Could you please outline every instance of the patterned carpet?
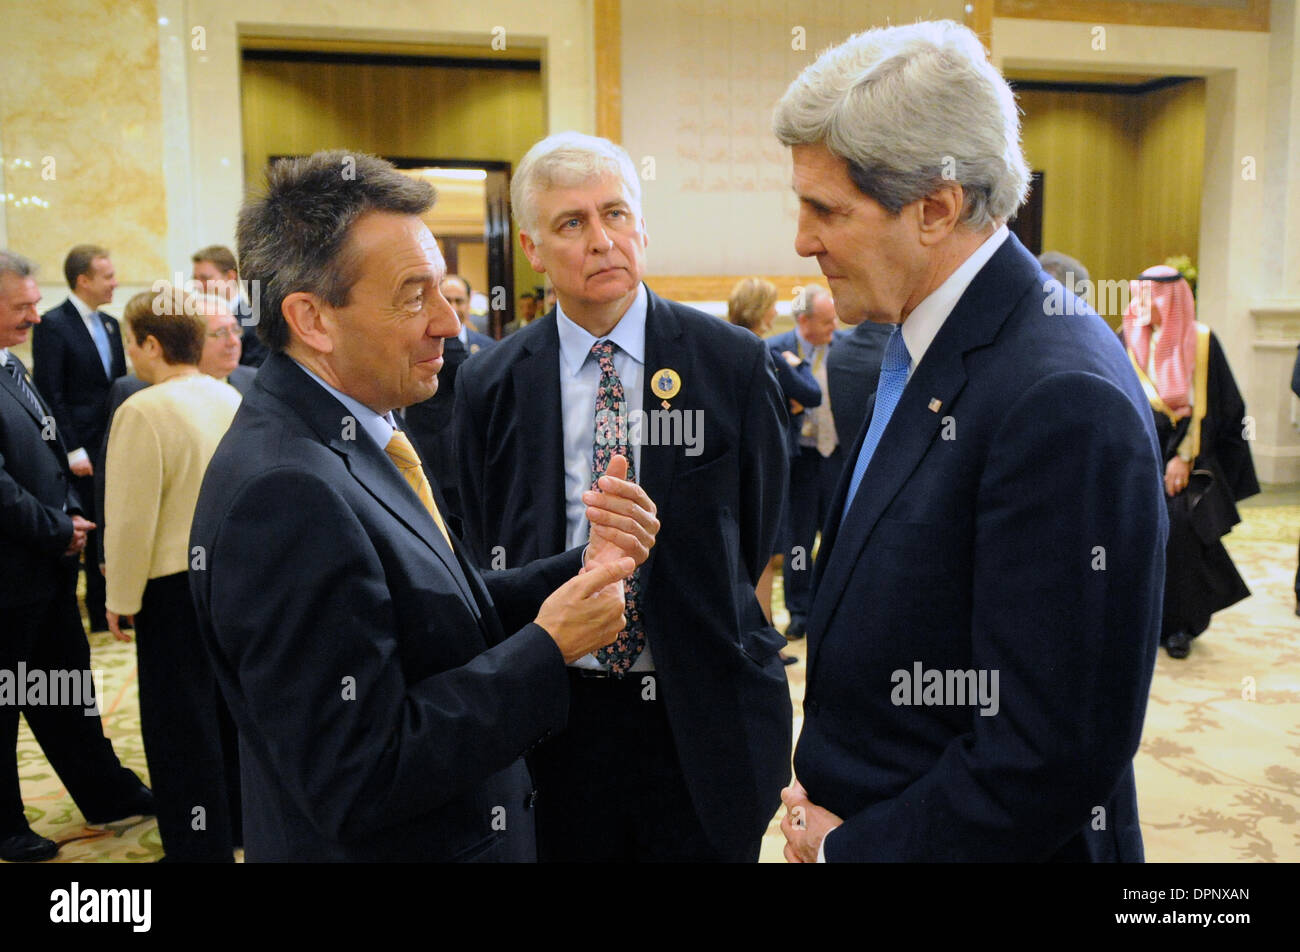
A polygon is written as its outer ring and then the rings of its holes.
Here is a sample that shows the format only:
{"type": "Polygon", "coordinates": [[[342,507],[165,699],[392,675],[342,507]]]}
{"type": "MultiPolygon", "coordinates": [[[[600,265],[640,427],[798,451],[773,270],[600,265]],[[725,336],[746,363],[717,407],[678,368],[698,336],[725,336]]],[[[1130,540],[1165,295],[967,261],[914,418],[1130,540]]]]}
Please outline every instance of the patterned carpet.
{"type": "MultiPolygon", "coordinates": [[[[1141,817],[1149,862],[1300,861],[1300,626],[1294,610],[1293,585],[1300,532],[1300,501],[1294,493],[1263,495],[1242,511],[1245,520],[1226,542],[1254,597],[1219,614],[1185,661],[1173,661],[1161,650],[1136,767],[1141,817]]],[[[63,844],[54,862],[152,862],[163,854],[154,820],[88,827],[23,723],[20,728],[18,755],[26,812],[34,830],[63,844]]],[[[134,649],[101,632],[91,637],[93,664],[104,671],[104,725],[122,761],[148,780],[140,734],[134,649]]],[[[802,660],[789,671],[797,733],[802,721],[805,645],[802,641],[788,649],[802,660]]],[[[783,842],[775,817],[762,846],[762,861],[780,862],[783,842]]],[[[774,596],[778,626],[786,623],[778,575],[774,596]]]]}

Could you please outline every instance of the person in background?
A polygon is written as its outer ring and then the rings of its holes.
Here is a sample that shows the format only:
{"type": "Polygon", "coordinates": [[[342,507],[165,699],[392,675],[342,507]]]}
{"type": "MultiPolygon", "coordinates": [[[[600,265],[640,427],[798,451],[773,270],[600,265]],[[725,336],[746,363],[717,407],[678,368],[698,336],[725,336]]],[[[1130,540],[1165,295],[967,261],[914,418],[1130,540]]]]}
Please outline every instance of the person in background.
{"type": "Polygon", "coordinates": [[[1221,540],[1240,520],[1236,503],[1260,491],[1244,429],[1245,407],[1221,346],[1211,329],[1195,320],[1195,303],[1190,285],[1174,268],[1162,265],[1146,269],[1131,285],[1130,300],[1120,331],[1128,354],[1147,396],[1164,456],[1164,486],[1169,512],[1162,636],[1169,657],[1183,660],[1189,655],[1192,641],[1208,627],[1211,615],[1250,595],[1221,540]]]}
{"type": "MultiPolygon", "coordinates": [[[[791,350],[778,348],[769,340],[769,349],[773,358],[779,384],[790,414],[787,448],[792,457],[798,452],[798,442],[806,408],[819,406],[824,398],[808,363],[791,350]]],[[[753,277],[743,279],[734,286],[728,301],[728,321],[765,338],[776,318],[777,289],[771,282],[753,277]]],[[[770,623],[772,619],[772,583],[778,555],[774,555],[764,569],[757,586],[758,598],[770,623]]],[[[777,523],[778,553],[788,551],[789,498],[779,512],[772,514],[777,523]]],[[[779,655],[786,665],[795,664],[798,659],[783,652],[779,655]]]]}
{"type": "MultiPolygon", "coordinates": [[[[98,522],[93,475],[93,461],[98,459],[107,423],[107,398],[112,382],[127,373],[118,320],[98,310],[111,302],[117,285],[115,269],[106,248],[86,243],[72,248],[64,261],[64,275],[71,293],[62,304],[46,313],[32,335],[33,374],[37,385],[48,401],[63,439],[69,447],[69,463],[87,520],[98,522]]],[[[85,603],[91,631],[107,630],[104,608],[104,582],[95,556],[99,549],[98,530],[92,530],[83,553],[86,581],[85,603]]]]}
{"type": "Polygon", "coordinates": [[[1038,255],[1038,262],[1046,273],[1059,282],[1069,291],[1085,301],[1089,299],[1088,291],[1091,286],[1089,273],[1084,265],[1075,258],[1057,251],[1049,251],[1038,255]]]}
{"type": "MultiPolygon", "coordinates": [[[[227,302],[231,314],[236,318],[242,333],[256,326],[257,319],[252,302],[244,296],[234,253],[224,245],[210,245],[195,252],[192,256],[192,278],[208,295],[217,295],[227,302]]],[[[256,369],[265,360],[267,352],[255,333],[249,333],[244,337],[240,358],[241,365],[256,369]]]]}
{"type": "Polygon", "coordinates": [[[790,642],[804,637],[815,566],[813,555],[815,540],[829,513],[830,505],[844,464],[828,384],[828,358],[843,335],[836,332],[835,302],[819,285],[807,285],[794,297],[795,328],[768,341],[772,349],[790,352],[806,361],[823,397],[817,406],[799,416],[797,425],[792,422],[790,485],[785,510],[785,528],[782,548],[784,597],[790,618],[785,634],[790,642]]]}
{"type": "Polygon", "coordinates": [[[41,297],[32,263],[23,257],[0,248],[0,671],[15,674],[23,665],[29,670],[77,674],[69,688],[85,692],[58,704],[27,704],[12,696],[0,704],[0,860],[10,862],[47,861],[59,853],[59,844],[32,831],[24,812],[16,752],[20,712],[50,765],[89,823],[106,823],[154,811],[154,797],[133,772],[122,766],[103,730],[92,674],[90,650],[77,608],[77,559],[94,524],[85,518],[82,503],[73,485],[67,450],[39,387],[10,348],[21,346],[42,319],[36,309],[41,297]]]}
{"type": "Polygon", "coordinates": [[[136,630],[141,729],[158,807],[158,827],[167,861],[231,862],[238,835],[238,765],[234,729],[201,640],[188,582],[191,555],[188,540],[199,491],[209,461],[241,403],[237,390],[199,371],[208,324],[193,299],[162,283],[131,299],[125,313],[132,366],[147,387],[131,395],[117,410],[107,452],[105,491],[108,623],[116,639],[129,641],[119,622],[131,617],[136,630]]]}
{"type": "Polygon", "coordinates": [[[460,367],[468,358],[495,345],[495,339],[470,329],[468,324],[471,290],[466,278],[451,273],[440,284],[440,291],[459,319],[459,334],[444,340],[443,365],[438,374],[438,388],[432,397],[405,408],[402,415],[408,434],[423,462],[426,472],[440,487],[446,504],[443,513],[459,534],[463,512],[459,487],[459,475],[453,425],[455,380],[460,367]]]}

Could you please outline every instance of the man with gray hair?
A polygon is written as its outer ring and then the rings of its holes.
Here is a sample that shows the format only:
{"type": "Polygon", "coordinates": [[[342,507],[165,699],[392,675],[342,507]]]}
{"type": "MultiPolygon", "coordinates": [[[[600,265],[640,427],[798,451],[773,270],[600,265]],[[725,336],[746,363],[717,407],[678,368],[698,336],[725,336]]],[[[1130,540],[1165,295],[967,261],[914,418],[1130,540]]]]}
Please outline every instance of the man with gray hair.
{"type": "Polygon", "coordinates": [[[624,623],[621,583],[654,545],[653,505],[638,486],[610,477],[604,496],[622,526],[597,525],[580,545],[549,560],[481,577],[442,515],[445,503],[392,411],[434,395],[446,338],[456,336],[460,322],[438,289],[446,270],[437,242],[421,218],[434,203],[433,189],[372,155],[326,152],[273,164],[264,194],[246,201],[238,220],[239,259],[260,306],[257,330],[271,352],[207,468],[192,525],[190,583],[203,640],[239,732],[246,858],[250,861],[528,861],[535,858],[532,783],[522,757],[527,750],[563,727],[570,702],[564,663],[610,643],[624,623]]]}
{"type": "Polygon", "coordinates": [[[467,533],[483,552],[514,564],[555,554],[582,541],[605,489],[607,460],[628,454],[628,474],[657,502],[662,528],[655,551],[628,586],[628,624],[612,647],[570,662],[573,705],[566,730],[541,745],[531,758],[538,784],[539,859],[555,861],[719,860],[754,861],[789,774],[791,707],[778,633],[767,622],[754,590],[775,546],[775,521],[786,489],[786,410],[766,343],[748,331],[655,295],[642,282],[647,240],[639,178],[627,151],[602,138],[562,132],[534,144],[519,166],[511,187],[522,247],[535,271],[547,274],[557,292],[557,308],[466,363],[457,379],[457,436],[467,533]]]}
{"type": "Polygon", "coordinates": [[[866,423],[851,448],[824,534],[808,628],[809,651],[805,713],[783,825],[788,860],[1139,861],[1143,856],[1133,769],[1159,635],[1167,517],[1160,489],[1161,463],[1147,402],[1115,336],[1093,311],[1064,320],[1051,312],[1038,264],[1005,226],[1027,192],[1015,97],[971,31],[951,22],[926,22],[864,32],[825,52],[794,81],[776,107],[773,129],[793,154],[793,185],[800,207],[795,247],[827,275],[841,319],[891,325],[879,383],[866,423]]]}
{"type": "Polygon", "coordinates": [[[42,323],[36,307],[41,296],[30,261],[0,249],[0,624],[4,627],[0,639],[0,860],[11,862],[46,860],[58,854],[59,844],[32,831],[24,814],[15,751],[20,711],[48,760],[89,823],[103,823],[154,811],[153,796],[132,772],[121,765],[103,730],[93,688],[90,651],[78,611],[76,594],[77,560],[96,525],[85,517],[85,505],[75,490],[66,447],[44,395],[11,348],[25,343],[29,330],[42,323]],[[55,678],[74,674],[76,687],[90,691],[75,699],[27,693],[38,673],[52,686],[55,678]]]}
{"type": "Polygon", "coordinates": [[[1069,291],[1082,299],[1087,301],[1090,284],[1089,273],[1082,263],[1070,256],[1056,251],[1049,251],[1038,255],[1038,262],[1046,273],[1059,282],[1069,291]]]}

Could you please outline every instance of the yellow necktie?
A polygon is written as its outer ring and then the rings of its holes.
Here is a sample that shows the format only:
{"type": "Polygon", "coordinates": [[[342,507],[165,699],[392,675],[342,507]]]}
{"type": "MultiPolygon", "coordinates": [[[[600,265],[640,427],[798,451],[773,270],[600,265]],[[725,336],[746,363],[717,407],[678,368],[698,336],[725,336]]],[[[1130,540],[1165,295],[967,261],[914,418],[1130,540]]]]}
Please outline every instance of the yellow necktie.
{"type": "Polygon", "coordinates": [[[404,478],[408,482],[432,517],[450,547],[451,540],[444,521],[435,503],[429,482],[422,468],[418,455],[406,434],[395,429],[385,451],[404,478]]]}

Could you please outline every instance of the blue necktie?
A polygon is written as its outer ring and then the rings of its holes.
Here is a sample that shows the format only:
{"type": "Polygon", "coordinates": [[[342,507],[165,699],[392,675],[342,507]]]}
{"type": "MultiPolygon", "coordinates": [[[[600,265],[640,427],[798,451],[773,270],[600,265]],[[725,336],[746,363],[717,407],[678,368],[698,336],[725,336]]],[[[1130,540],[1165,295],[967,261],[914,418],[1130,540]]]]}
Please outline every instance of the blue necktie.
{"type": "Polygon", "coordinates": [[[90,320],[92,331],[92,337],[99,352],[106,376],[112,379],[112,360],[108,336],[101,316],[97,311],[92,313],[90,320]]]}
{"type": "Polygon", "coordinates": [[[849,510],[884,431],[900,399],[906,384],[911,360],[901,333],[901,325],[894,325],[884,354],[872,418],[854,467],[844,506],[841,522],[849,510]]]}

